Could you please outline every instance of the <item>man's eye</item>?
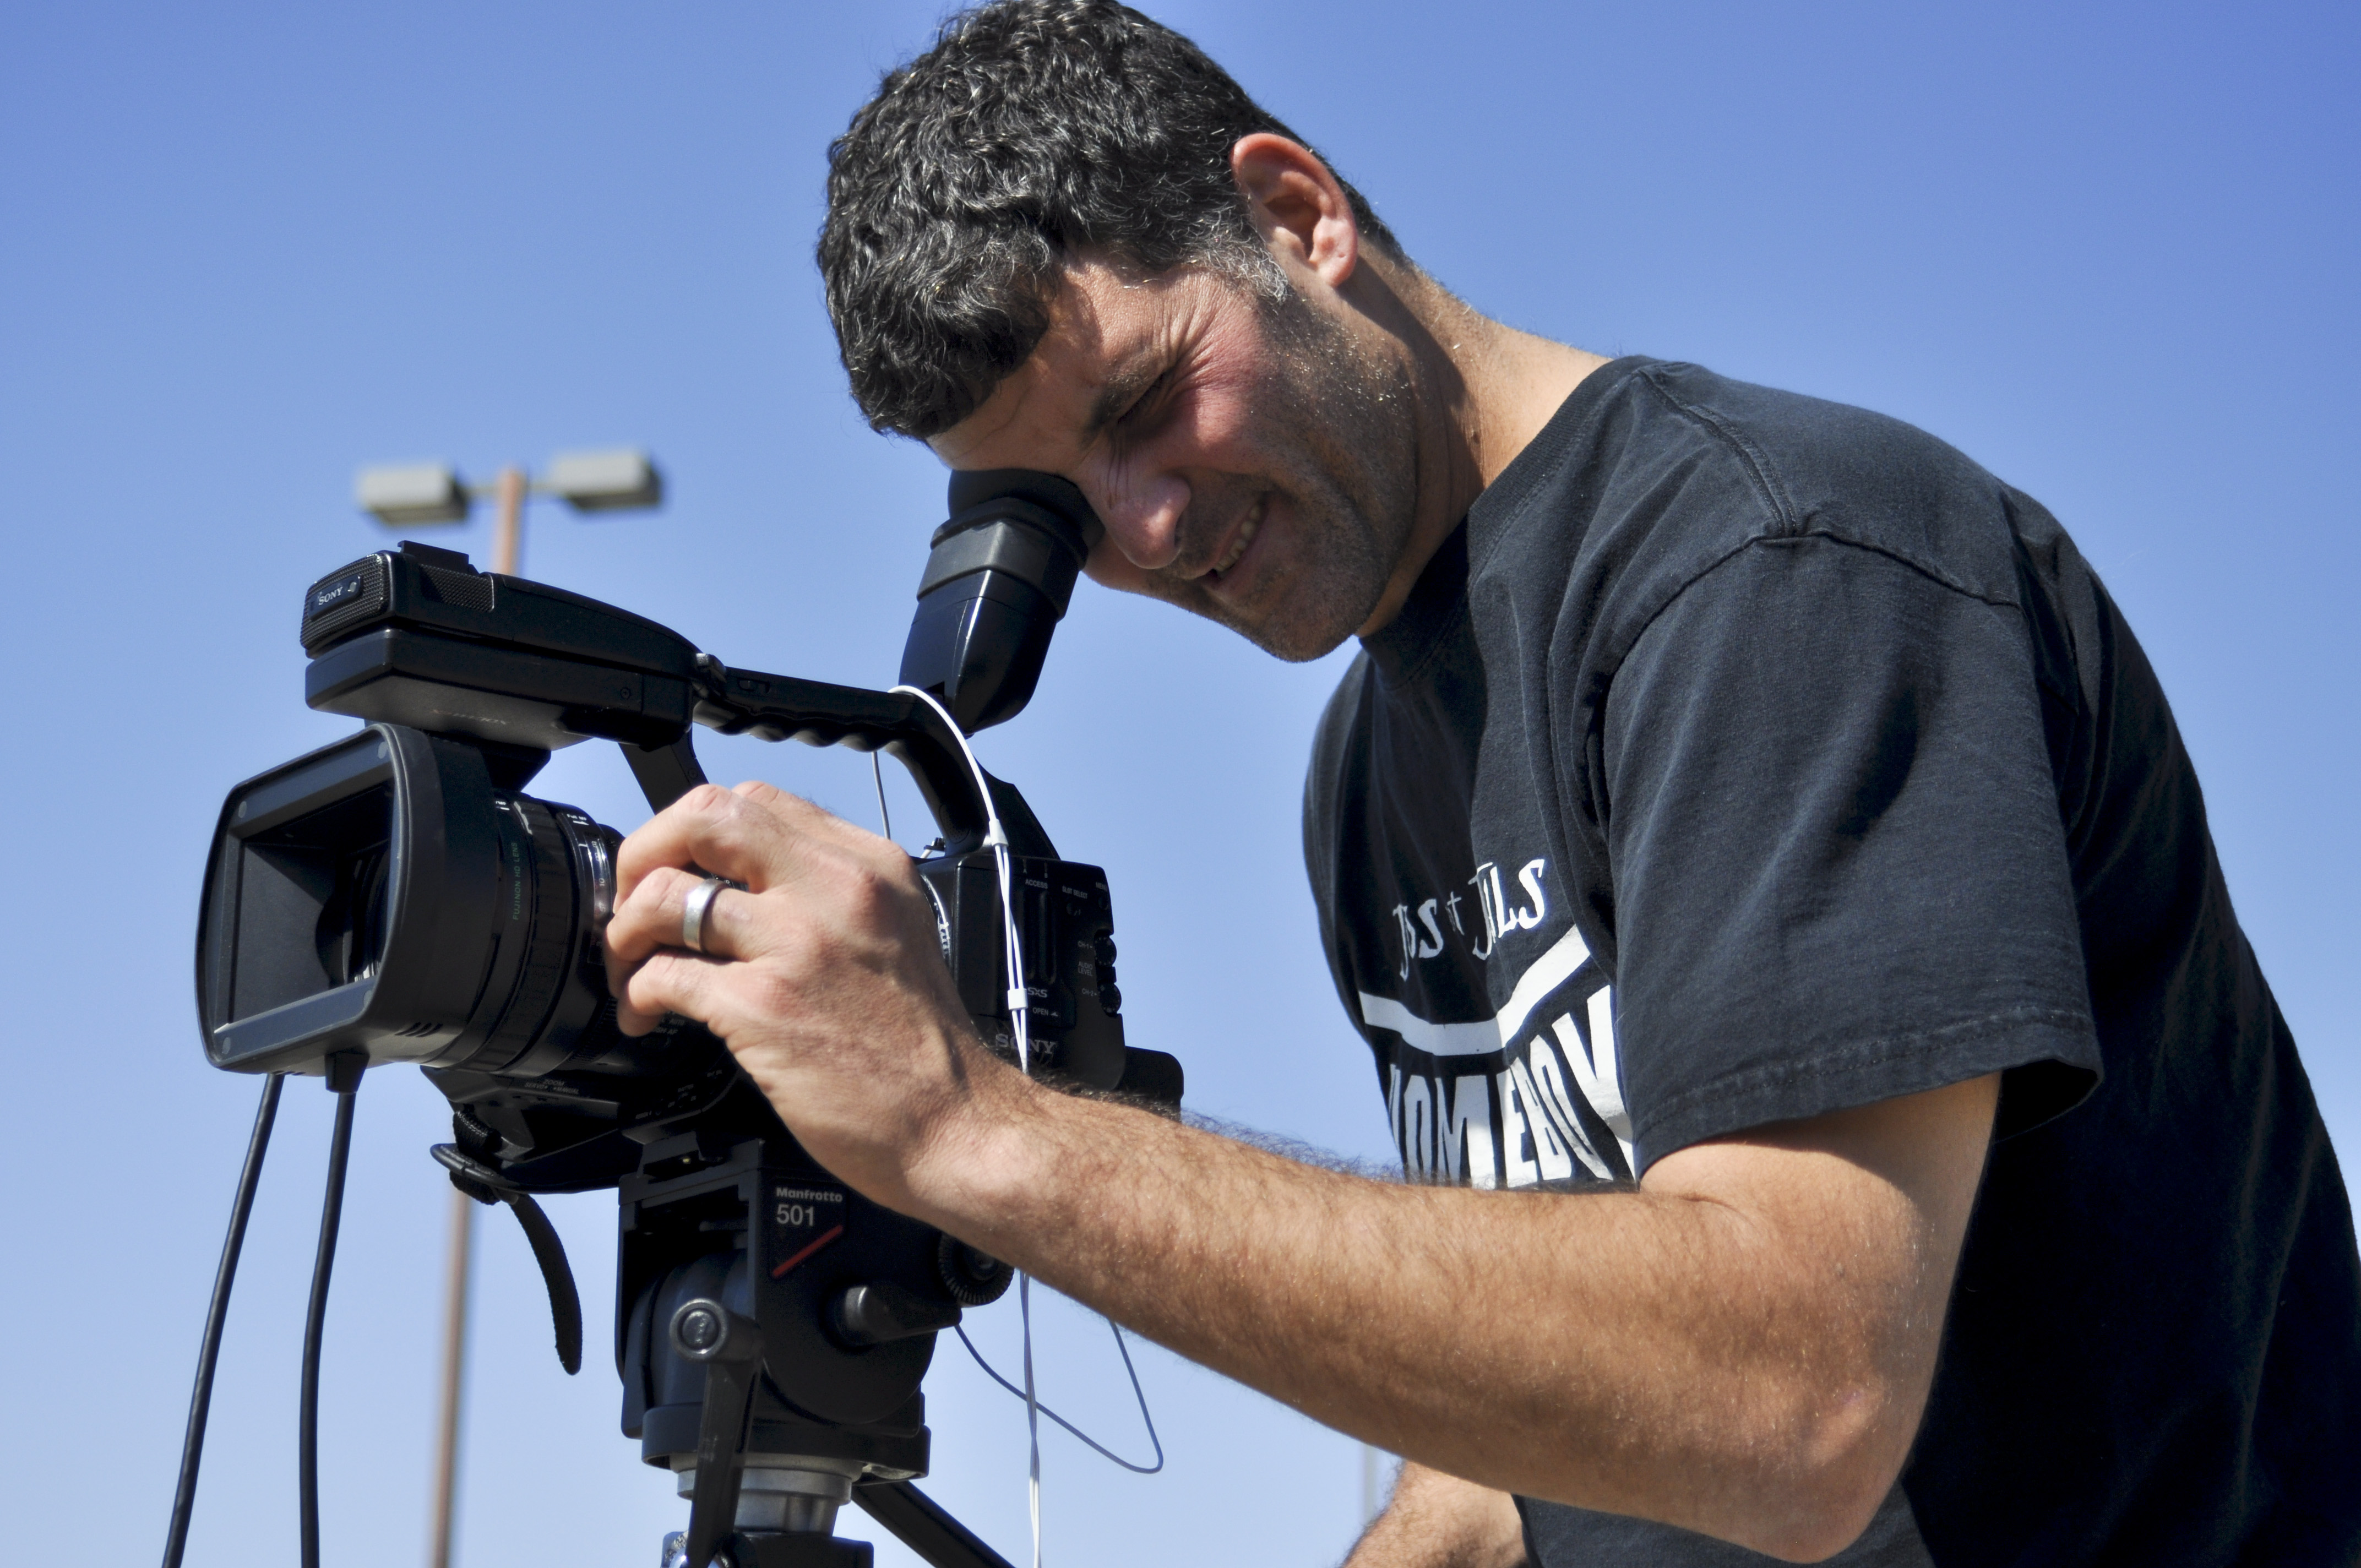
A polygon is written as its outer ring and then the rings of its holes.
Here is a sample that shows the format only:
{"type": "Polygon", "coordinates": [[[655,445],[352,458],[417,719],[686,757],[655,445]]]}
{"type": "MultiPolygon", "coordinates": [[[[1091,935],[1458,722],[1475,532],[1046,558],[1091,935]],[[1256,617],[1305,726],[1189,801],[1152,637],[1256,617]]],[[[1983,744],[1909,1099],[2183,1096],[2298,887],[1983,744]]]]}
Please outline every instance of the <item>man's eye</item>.
{"type": "Polygon", "coordinates": [[[1167,369],[1126,407],[1115,422],[1120,429],[1134,433],[1152,423],[1167,400],[1167,396],[1176,379],[1176,369],[1167,369]]]}

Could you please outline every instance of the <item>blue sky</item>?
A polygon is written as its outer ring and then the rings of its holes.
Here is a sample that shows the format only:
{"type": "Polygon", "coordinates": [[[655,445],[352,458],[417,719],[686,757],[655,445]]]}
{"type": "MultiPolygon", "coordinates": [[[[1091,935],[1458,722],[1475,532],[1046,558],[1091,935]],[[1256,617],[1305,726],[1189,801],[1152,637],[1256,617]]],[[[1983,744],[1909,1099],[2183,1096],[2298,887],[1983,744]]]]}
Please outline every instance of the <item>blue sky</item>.
{"type": "MultiPolygon", "coordinates": [[[[0,1340],[15,1409],[0,1513],[48,1531],[96,1525],[134,1561],[160,1538],[200,1312],[255,1086],[204,1066],[191,1013],[188,959],[204,841],[226,786],[345,729],[302,707],[296,597],[319,574],[384,541],[346,499],[356,464],[442,455],[476,473],[578,445],[644,443],[674,481],[664,512],[590,523],[536,510],[526,572],[664,620],[731,662],[873,685],[893,675],[942,479],[924,450],[871,435],[847,404],[810,262],[826,140],[939,15],[921,4],[125,5],[13,6],[0,25],[0,526],[10,565],[4,804],[16,893],[1,915],[16,1101],[0,1340]]],[[[2057,511],[2120,598],[2162,674],[2201,771],[2234,895],[2347,1155],[2361,1142],[2356,761],[2356,249],[2361,15],[2330,5],[1186,4],[1151,7],[1195,37],[1366,190],[1416,257],[1481,310],[1599,352],[1642,351],[1883,410],[1949,439],[2057,511]]],[[[1322,970],[1297,854],[1297,795],[1310,722],[1339,666],[1277,666],[1209,626],[1084,588],[1030,712],[983,743],[1070,852],[1111,872],[1133,1040],[1181,1055],[1201,1109],[1354,1155],[1385,1152],[1378,1098],[1322,970]]],[[[603,1362],[613,1203],[592,1194],[554,1205],[584,1280],[594,1354],[578,1379],[558,1373],[524,1245],[499,1214],[482,1236],[460,1561],[643,1564],[682,1512],[615,1429],[616,1388],[603,1362]]],[[[421,1561],[445,1186],[423,1150],[448,1126],[416,1075],[388,1072],[365,1088],[326,1368],[326,1538],[346,1568],[421,1561]]],[[[1358,1524],[1356,1447],[1154,1349],[1140,1363],[1173,1463],[1151,1481],[1119,1475],[1058,1436],[1048,1446],[1048,1544],[1060,1562],[1330,1563],[1358,1524]]],[[[192,1564],[291,1559],[296,1349],[329,1105],[314,1084],[291,1086],[231,1327],[192,1564]]],[[[1022,1414],[950,1345],[930,1380],[939,1496],[1013,1556],[1024,1542],[1022,1414]]],[[[1041,1322],[1045,1387],[1126,1451],[1139,1444],[1104,1331],[1053,1304],[1041,1322]]],[[[867,768],[835,754],[708,740],[709,772],[771,778],[868,822],[867,768]]],[[[644,815],[616,757],[585,747],[558,758],[535,788],[628,828],[644,815]]],[[[1013,1354],[1013,1307],[978,1314],[980,1342],[1013,1354]]],[[[484,551],[480,523],[436,541],[484,551]]]]}

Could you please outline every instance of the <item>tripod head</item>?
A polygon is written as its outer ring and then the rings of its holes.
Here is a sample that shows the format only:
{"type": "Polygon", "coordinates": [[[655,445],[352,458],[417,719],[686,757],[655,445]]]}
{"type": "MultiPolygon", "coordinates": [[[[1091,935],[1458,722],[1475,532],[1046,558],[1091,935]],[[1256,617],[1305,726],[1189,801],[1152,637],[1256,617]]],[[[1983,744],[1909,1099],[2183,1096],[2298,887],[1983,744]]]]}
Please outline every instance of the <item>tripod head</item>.
{"type": "Polygon", "coordinates": [[[1021,985],[1037,1074],[1177,1108],[1180,1064],[1124,1044],[1109,895],[1098,868],[1063,861],[1017,791],[975,767],[944,711],[972,730],[1023,708],[1098,525],[1077,491],[1047,475],[957,476],[950,520],[936,533],[901,675],[940,702],[730,667],[658,623],[546,585],[476,571],[462,554],[407,543],[332,572],[307,591],[302,621],[309,705],[364,720],[357,733],[240,784],[225,803],[208,870],[198,941],[197,985],[209,1058],[230,1071],[316,1073],[415,1062],[453,1104],[456,1141],[434,1151],[465,1192],[514,1203],[548,1275],[567,1368],[571,1277],[533,1194],[616,1187],[622,1222],[614,1354],[624,1389],[622,1428],[692,1497],[689,1563],[727,1555],[737,1568],[866,1563],[869,1552],[828,1533],[851,1497],[942,1564],[999,1561],[907,1486],[928,1460],[921,1384],[937,1333],[1007,1287],[1006,1266],[847,1189],[809,1157],[714,1036],[685,1019],[635,1039],[618,1030],[600,952],[620,836],[576,809],[522,793],[554,750],[595,738],[616,742],[654,810],[703,782],[690,727],[888,752],[906,765],[942,833],[917,868],[936,907],[944,959],[985,1043],[1013,1058],[1011,984],[1021,985]]]}

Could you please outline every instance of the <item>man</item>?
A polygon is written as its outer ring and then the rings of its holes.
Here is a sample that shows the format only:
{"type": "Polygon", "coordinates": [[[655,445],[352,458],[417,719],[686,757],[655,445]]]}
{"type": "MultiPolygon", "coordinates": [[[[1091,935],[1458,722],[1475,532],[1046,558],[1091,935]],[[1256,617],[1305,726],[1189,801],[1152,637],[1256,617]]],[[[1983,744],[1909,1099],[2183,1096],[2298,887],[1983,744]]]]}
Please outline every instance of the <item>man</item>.
{"type": "Polygon", "coordinates": [[[2361,1549],[2361,1273],[2343,1184],[2285,1028],[2232,916],[2187,757],[2130,631],[2051,518],[1952,451],[1894,422],[1642,358],[1610,362],[1488,321],[1416,269],[1356,192],[1183,38],[1104,0],[1030,0],[972,12],[884,85],[834,148],[821,264],[853,391],[875,425],[922,438],[953,468],[1043,468],[1078,483],[1106,524],[1090,575],[1221,620],[1283,659],[1365,644],[1322,725],[1306,797],[1307,851],[1339,992],[1371,1046],[1410,1182],[1364,1181],[1026,1080],[982,1047],[949,984],[918,883],[895,848],[766,785],[697,792],[631,837],[610,939],[633,1028],[675,1010],[712,1025],[816,1157],[870,1195],[988,1250],[1164,1343],[1409,1461],[1355,1564],[2133,1562],[2353,1562],[2361,1549]],[[704,871],[748,884],[711,899],[700,957],[682,950],[683,902],[704,871]]]}

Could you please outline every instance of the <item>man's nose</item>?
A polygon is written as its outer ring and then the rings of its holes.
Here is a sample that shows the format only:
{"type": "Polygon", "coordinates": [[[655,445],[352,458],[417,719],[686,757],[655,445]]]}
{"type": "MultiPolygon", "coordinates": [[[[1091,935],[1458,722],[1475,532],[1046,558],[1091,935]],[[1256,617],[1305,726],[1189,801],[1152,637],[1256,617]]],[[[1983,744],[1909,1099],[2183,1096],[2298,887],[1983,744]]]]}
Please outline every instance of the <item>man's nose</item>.
{"type": "Polygon", "coordinates": [[[1190,487],[1176,476],[1163,475],[1120,478],[1097,488],[1089,497],[1120,553],[1138,569],[1153,571],[1170,565],[1180,554],[1180,522],[1190,500],[1190,487]]]}

